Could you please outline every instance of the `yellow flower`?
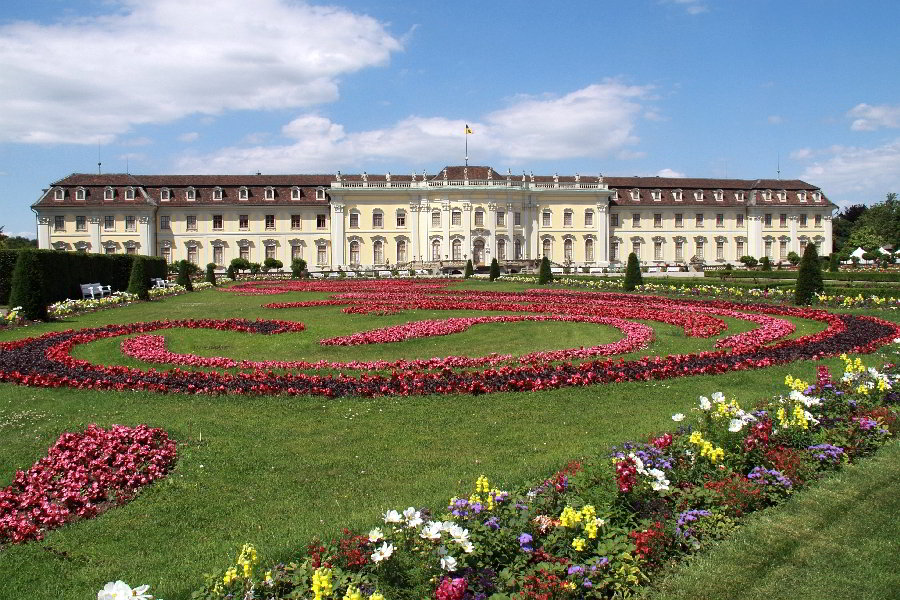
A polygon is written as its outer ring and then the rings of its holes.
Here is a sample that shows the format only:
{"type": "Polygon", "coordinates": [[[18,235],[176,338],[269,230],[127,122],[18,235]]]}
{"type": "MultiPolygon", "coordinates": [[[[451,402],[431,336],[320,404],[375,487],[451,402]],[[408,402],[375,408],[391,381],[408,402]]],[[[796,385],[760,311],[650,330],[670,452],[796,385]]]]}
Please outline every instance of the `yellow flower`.
{"type": "Polygon", "coordinates": [[[560,517],[560,525],[563,527],[574,527],[576,523],[581,522],[581,514],[570,506],[566,506],[560,517]]]}
{"type": "Polygon", "coordinates": [[[330,596],[332,593],[332,570],[329,568],[317,568],[313,574],[312,581],[312,592],[313,590],[315,600],[322,600],[323,597],[330,596]]]}
{"type": "Polygon", "coordinates": [[[376,591],[370,596],[369,600],[385,600],[385,597],[380,592],[376,591]]]}
{"type": "Polygon", "coordinates": [[[357,590],[355,586],[351,584],[348,588],[344,596],[344,600],[362,600],[362,594],[357,590]]]}
{"type": "Polygon", "coordinates": [[[586,542],[583,538],[575,538],[572,542],[572,546],[575,550],[580,552],[584,549],[586,542]]]}
{"type": "Polygon", "coordinates": [[[690,443],[699,445],[703,443],[702,434],[698,431],[693,431],[689,439],[690,443]]]}
{"type": "Polygon", "coordinates": [[[225,573],[223,579],[223,583],[226,585],[230,584],[234,580],[238,577],[237,571],[235,567],[230,567],[225,573]]]}
{"type": "Polygon", "coordinates": [[[576,586],[574,582],[567,582],[563,584],[564,588],[570,591],[574,591],[576,588],[576,586]]]}

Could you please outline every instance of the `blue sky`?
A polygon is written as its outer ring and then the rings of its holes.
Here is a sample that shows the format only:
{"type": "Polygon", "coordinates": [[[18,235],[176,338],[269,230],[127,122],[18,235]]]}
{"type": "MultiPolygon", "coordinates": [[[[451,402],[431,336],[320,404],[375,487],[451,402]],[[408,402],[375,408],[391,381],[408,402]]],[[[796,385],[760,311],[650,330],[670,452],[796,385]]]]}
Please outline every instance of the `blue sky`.
{"type": "Polygon", "coordinates": [[[73,172],[96,172],[99,153],[104,172],[199,173],[435,172],[445,165],[463,163],[465,122],[476,132],[468,137],[470,162],[520,172],[760,178],[799,178],[819,186],[839,205],[876,202],[900,188],[900,46],[900,3],[880,1],[661,0],[544,2],[447,2],[350,0],[330,5],[286,0],[5,0],[0,22],[0,205],[5,233],[34,235],[34,216],[29,207],[44,186],[73,172]]]}

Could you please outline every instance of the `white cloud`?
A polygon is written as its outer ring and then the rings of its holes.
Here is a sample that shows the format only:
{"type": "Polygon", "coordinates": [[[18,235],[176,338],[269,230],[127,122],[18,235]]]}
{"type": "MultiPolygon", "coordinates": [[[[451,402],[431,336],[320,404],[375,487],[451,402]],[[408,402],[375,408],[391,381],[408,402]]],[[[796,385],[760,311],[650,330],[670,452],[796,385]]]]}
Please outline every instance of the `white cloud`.
{"type": "Polygon", "coordinates": [[[767,119],[768,124],[777,125],[783,123],[783,118],[779,115],[770,115],[767,119]]]}
{"type": "Polygon", "coordinates": [[[674,4],[682,7],[690,14],[694,15],[703,13],[709,10],[704,0],[663,0],[663,3],[674,4]]]}
{"type": "Polygon", "coordinates": [[[664,168],[656,173],[656,176],[663,177],[677,178],[681,178],[685,177],[685,174],[674,170],[669,168],[664,168]]]}
{"type": "Polygon", "coordinates": [[[48,25],[18,21],[0,27],[0,142],[87,143],[108,142],[137,124],[167,122],[195,113],[215,115],[224,111],[307,107],[337,99],[339,76],[368,67],[385,64],[402,45],[377,20],[334,7],[310,5],[282,0],[220,0],[212,3],[205,0],[115,0],[111,13],[92,19],[76,19],[48,25]]]}
{"type": "Polygon", "coordinates": [[[807,159],[813,156],[813,152],[811,148],[801,148],[791,152],[789,156],[794,160],[802,160],[807,159]]]}
{"type": "Polygon", "coordinates": [[[900,105],[895,106],[885,105],[873,106],[862,102],[847,112],[847,116],[854,119],[851,125],[851,129],[855,131],[873,131],[882,128],[900,128],[900,105]]]}
{"type": "MultiPolygon", "coordinates": [[[[650,89],[645,86],[629,86],[613,80],[607,80],[561,96],[521,96],[513,99],[509,106],[489,113],[479,120],[467,121],[475,133],[468,138],[471,155],[480,157],[476,161],[501,160],[512,166],[528,161],[611,156],[638,142],[634,129],[650,89]]],[[[188,172],[251,172],[262,167],[269,171],[329,171],[359,167],[386,159],[398,159],[417,168],[424,163],[449,161],[462,156],[464,120],[441,117],[409,116],[386,128],[351,132],[346,131],[343,125],[317,114],[306,114],[298,117],[283,127],[281,133],[292,141],[281,145],[226,148],[207,156],[188,156],[181,161],[181,170],[188,172]]]]}
{"type": "Polygon", "coordinates": [[[885,193],[900,190],[900,138],[886,144],[872,148],[833,146],[823,152],[828,156],[823,160],[815,162],[806,168],[800,178],[821,187],[831,199],[840,204],[882,199],[885,193]]]}
{"type": "Polygon", "coordinates": [[[179,141],[188,143],[196,141],[199,137],[199,132],[186,132],[186,133],[179,135],[178,138],[179,141]]]}

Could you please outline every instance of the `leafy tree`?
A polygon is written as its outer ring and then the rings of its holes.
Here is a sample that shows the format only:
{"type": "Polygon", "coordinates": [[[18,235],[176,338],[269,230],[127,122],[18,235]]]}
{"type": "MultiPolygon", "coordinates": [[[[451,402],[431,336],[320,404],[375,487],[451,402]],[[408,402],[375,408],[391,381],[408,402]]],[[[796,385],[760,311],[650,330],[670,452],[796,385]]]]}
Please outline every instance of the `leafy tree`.
{"type": "Polygon", "coordinates": [[[214,287],[216,284],[216,273],[215,273],[217,266],[215,263],[208,263],[206,267],[206,272],[205,281],[211,283],[214,287]]]}
{"type": "Polygon", "coordinates": [[[279,260],[272,257],[268,257],[264,260],[263,267],[263,271],[267,272],[271,270],[279,270],[283,268],[283,261],[279,260]]]}
{"type": "Polygon", "coordinates": [[[549,260],[545,255],[541,261],[539,272],[538,283],[542,285],[550,283],[553,281],[553,277],[549,260]]]}
{"type": "Polygon", "coordinates": [[[24,250],[20,252],[13,271],[11,281],[11,288],[9,302],[9,307],[21,307],[20,313],[26,320],[48,320],[47,305],[45,298],[45,276],[39,259],[32,250],[24,250]]]}
{"type": "Polygon", "coordinates": [[[799,263],[801,259],[800,255],[793,251],[792,251],[787,254],[787,259],[790,264],[795,266],[799,263]]]}
{"type": "Polygon", "coordinates": [[[828,271],[834,273],[839,272],[839,257],[837,252],[832,252],[829,259],[829,264],[828,271]]]}
{"type": "MultiPolygon", "coordinates": [[[[843,252],[847,245],[847,241],[853,228],[858,220],[867,212],[868,206],[861,204],[858,204],[847,207],[833,219],[833,245],[836,251],[843,252]]],[[[856,248],[849,248],[847,256],[850,252],[856,248]]]]}
{"type": "Polygon", "coordinates": [[[851,252],[857,248],[861,247],[870,251],[882,247],[887,243],[885,238],[880,235],[874,225],[861,222],[852,231],[847,242],[851,252]]]}
{"type": "Polygon", "coordinates": [[[230,261],[230,267],[239,272],[245,270],[250,270],[250,264],[248,260],[240,257],[236,257],[230,261]]]}
{"type": "Polygon", "coordinates": [[[760,269],[763,271],[772,271],[772,265],[770,260],[768,256],[764,256],[760,262],[760,269]]]}
{"type": "Polygon", "coordinates": [[[262,267],[260,263],[252,262],[254,263],[249,263],[249,269],[251,274],[256,274],[260,273],[262,267]]]}
{"type": "Polygon", "coordinates": [[[870,228],[879,242],[866,244],[862,243],[857,245],[863,247],[892,245],[897,248],[900,243],[900,202],[896,193],[888,193],[885,198],[884,202],[872,205],[858,220],[850,235],[851,244],[858,229],[863,228],[870,228]]]}
{"type": "Polygon", "coordinates": [[[643,281],[638,258],[634,252],[629,254],[627,263],[624,284],[624,291],[633,291],[638,286],[643,284],[643,281]]]}
{"type": "Polygon", "coordinates": [[[470,258],[467,262],[465,266],[464,273],[464,278],[467,279],[471,277],[474,273],[474,270],[473,265],[471,259],[470,258]]]}
{"type": "Polygon", "coordinates": [[[499,264],[496,258],[493,258],[490,265],[489,276],[490,281],[496,280],[501,275],[499,264]]]}
{"type": "Polygon", "coordinates": [[[757,267],[758,261],[755,257],[748,255],[740,257],[739,261],[744,264],[748,268],[752,268],[757,267]]]}
{"type": "Polygon", "coordinates": [[[294,258],[291,263],[292,278],[299,278],[304,277],[307,269],[307,264],[305,260],[301,258],[294,258]]]}
{"type": "Polygon", "coordinates": [[[800,305],[807,305],[812,302],[816,293],[820,293],[824,290],[824,286],[822,274],[815,244],[809,243],[806,246],[800,265],[795,293],[795,304],[800,305]]]}
{"type": "Polygon", "coordinates": [[[138,255],[134,257],[127,290],[129,293],[137,295],[140,300],[149,300],[150,278],[146,268],[146,263],[143,256],[138,255]]]}

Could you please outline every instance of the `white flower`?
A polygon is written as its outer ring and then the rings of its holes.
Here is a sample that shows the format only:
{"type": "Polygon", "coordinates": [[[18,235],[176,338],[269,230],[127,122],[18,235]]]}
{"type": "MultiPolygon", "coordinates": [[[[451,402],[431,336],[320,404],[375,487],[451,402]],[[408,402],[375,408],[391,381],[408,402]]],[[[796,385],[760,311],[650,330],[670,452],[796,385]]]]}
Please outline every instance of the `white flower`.
{"type": "Polygon", "coordinates": [[[452,524],[444,529],[455,541],[459,542],[468,538],[469,531],[463,528],[456,524],[452,524]]]}
{"type": "Polygon", "coordinates": [[[459,544],[463,551],[468,554],[474,551],[474,544],[469,540],[467,539],[459,542],[459,544]]]}
{"type": "Polygon", "coordinates": [[[421,517],[420,512],[413,507],[410,507],[403,511],[403,517],[408,527],[412,528],[422,524],[423,520],[421,517]]]}
{"type": "Polygon", "coordinates": [[[145,593],[149,589],[149,585],[143,585],[133,589],[127,584],[120,580],[113,582],[108,582],[103,589],[98,592],[97,600],[152,600],[152,595],[145,593]]]}
{"type": "Polygon", "coordinates": [[[684,420],[685,416],[685,415],[681,413],[677,413],[671,416],[672,420],[676,422],[680,422],[684,420]]]}
{"type": "Polygon", "coordinates": [[[377,528],[373,528],[368,534],[368,538],[371,543],[375,543],[383,539],[384,535],[381,529],[377,528]]]}
{"type": "Polygon", "coordinates": [[[814,417],[809,411],[804,411],[804,415],[807,421],[811,422],[812,424],[817,425],[819,424],[819,420],[814,417]]]}
{"type": "Polygon", "coordinates": [[[712,400],[717,403],[724,403],[725,401],[725,397],[723,393],[721,392],[716,392],[712,394],[712,400]]]}
{"type": "Polygon", "coordinates": [[[740,419],[731,419],[728,430],[731,432],[740,432],[744,425],[744,422],[740,419]]]}
{"type": "Polygon", "coordinates": [[[403,520],[399,512],[395,510],[389,510],[384,515],[384,523],[399,523],[403,520]]]}
{"type": "Polygon", "coordinates": [[[420,535],[423,539],[438,540],[441,538],[441,531],[443,526],[441,522],[437,521],[438,522],[428,522],[425,527],[422,528],[420,535]]]}
{"type": "Polygon", "coordinates": [[[702,395],[699,399],[699,405],[701,409],[707,411],[711,409],[711,404],[708,398],[702,395]]]}
{"type": "Polygon", "coordinates": [[[631,458],[635,465],[637,472],[641,474],[646,474],[646,472],[643,461],[637,456],[633,453],[629,453],[629,458],[631,458]]]}
{"type": "Polygon", "coordinates": [[[382,546],[375,550],[372,555],[372,561],[376,563],[380,562],[387,559],[392,555],[394,548],[392,544],[385,542],[382,546]]]}
{"type": "Polygon", "coordinates": [[[659,469],[654,468],[646,472],[656,480],[651,483],[651,488],[655,491],[665,491],[669,489],[669,480],[665,478],[665,473],[659,469]]]}
{"type": "Polygon", "coordinates": [[[456,570],[457,560],[453,556],[447,555],[440,558],[440,565],[443,570],[450,572],[456,570]]]}

